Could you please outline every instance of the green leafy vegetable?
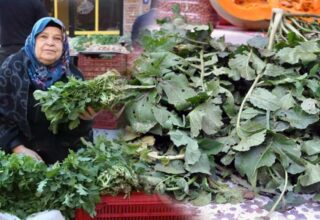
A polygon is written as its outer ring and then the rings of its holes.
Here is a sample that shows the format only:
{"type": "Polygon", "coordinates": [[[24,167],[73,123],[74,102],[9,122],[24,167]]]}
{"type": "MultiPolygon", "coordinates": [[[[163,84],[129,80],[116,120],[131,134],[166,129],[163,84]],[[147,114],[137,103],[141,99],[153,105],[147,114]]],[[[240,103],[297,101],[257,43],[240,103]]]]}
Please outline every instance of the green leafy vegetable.
{"type": "Polygon", "coordinates": [[[45,114],[50,123],[50,128],[54,133],[58,133],[58,125],[64,123],[68,124],[69,129],[74,129],[79,125],[80,121],[79,115],[86,111],[89,106],[93,108],[97,112],[103,109],[107,109],[112,111],[114,107],[125,104],[129,100],[133,98],[138,93],[133,89],[144,88],[151,88],[149,87],[128,85],[128,80],[115,71],[110,71],[100,75],[93,79],[85,81],[71,77],[67,83],[62,82],[58,82],[51,86],[47,91],[37,90],[34,92],[34,96],[41,106],[41,109],[45,114]]]}

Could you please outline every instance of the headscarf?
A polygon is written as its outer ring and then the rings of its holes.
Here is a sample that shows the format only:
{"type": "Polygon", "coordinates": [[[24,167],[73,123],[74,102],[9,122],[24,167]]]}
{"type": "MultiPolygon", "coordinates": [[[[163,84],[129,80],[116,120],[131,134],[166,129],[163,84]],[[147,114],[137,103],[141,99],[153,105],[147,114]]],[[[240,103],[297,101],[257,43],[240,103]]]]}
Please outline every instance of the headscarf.
{"type": "Polygon", "coordinates": [[[68,40],[65,27],[60,20],[53,17],[44,17],[39,20],[35,23],[31,32],[26,41],[24,46],[24,50],[32,63],[28,66],[28,74],[34,85],[39,89],[45,90],[55,82],[57,81],[65,74],[67,75],[69,72],[69,63],[70,61],[68,40]],[[51,26],[52,22],[54,25],[52,26],[57,26],[61,28],[63,35],[63,49],[62,56],[56,62],[51,65],[47,66],[39,62],[35,55],[35,43],[37,35],[43,31],[47,26],[51,26]]]}

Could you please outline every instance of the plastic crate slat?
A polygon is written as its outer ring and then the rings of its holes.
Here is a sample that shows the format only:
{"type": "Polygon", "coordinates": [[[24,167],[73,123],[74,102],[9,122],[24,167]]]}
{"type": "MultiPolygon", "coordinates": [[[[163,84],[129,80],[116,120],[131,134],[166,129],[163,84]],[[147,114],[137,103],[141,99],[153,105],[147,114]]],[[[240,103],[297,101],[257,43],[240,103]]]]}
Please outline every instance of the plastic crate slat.
{"type": "Polygon", "coordinates": [[[82,210],[78,208],[76,215],[76,220],[142,220],[146,219],[151,220],[190,220],[195,213],[191,210],[184,207],[178,205],[172,201],[169,197],[155,194],[150,195],[143,193],[132,193],[129,198],[123,198],[123,196],[103,196],[100,203],[96,205],[96,210],[97,214],[94,218],[90,218],[89,215],[82,210]]]}

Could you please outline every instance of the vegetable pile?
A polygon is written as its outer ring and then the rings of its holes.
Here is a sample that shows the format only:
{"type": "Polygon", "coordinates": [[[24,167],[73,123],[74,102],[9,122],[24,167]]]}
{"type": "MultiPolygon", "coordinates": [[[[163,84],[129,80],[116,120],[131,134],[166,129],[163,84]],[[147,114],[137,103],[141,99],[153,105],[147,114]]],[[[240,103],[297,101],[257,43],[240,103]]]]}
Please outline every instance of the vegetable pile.
{"type": "Polygon", "coordinates": [[[123,151],[126,145],[124,143],[106,140],[103,136],[99,136],[94,143],[85,143],[86,147],[76,152],[70,152],[69,156],[61,163],[57,163],[49,167],[42,162],[36,161],[29,157],[16,154],[6,155],[0,151],[0,210],[6,212],[13,214],[24,220],[27,216],[33,213],[50,209],[57,209],[61,211],[67,219],[73,219],[75,208],[82,208],[88,212],[91,216],[95,215],[95,204],[99,202],[100,196],[106,194],[110,195],[123,194],[125,195],[139,188],[138,178],[134,170],[133,161],[123,151]]]}
{"type": "Polygon", "coordinates": [[[71,37],[70,43],[71,49],[77,51],[77,52],[86,51],[87,48],[94,45],[96,46],[101,45],[109,45],[116,44],[119,42],[120,38],[120,36],[116,35],[92,35],[90,36],[79,36],[72,38],[71,37]]]}
{"type": "MultiPolygon", "coordinates": [[[[272,47],[274,39],[259,38],[251,39],[247,45],[236,46],[225,43],[223,39],[214,39],[210,37],[211,30],[207,25],[195,26],[184,24],[165,23],[159,31],[151,32],[143,38],[145,52],[136,62],[133,78],[142,85],[152,85],[156,87],[144,93],[126,106],[126,115],[132,129],[139,135],[152,135],[155,139],[154,147],[149,147],[150,156],[157,159],[148,162],[153,166],[146,175],[145,182],[154,190],[171,194],[178,200],[190,201],[196,204],[206,204],[211,201],[220,202],[239,201],[241,190],[228,192],[228,187],[219,187],[224,180],[231,180],[249,190],[260,193],[266,193],[282,197],[285,192],[319,192],[320,182],[319,114],[320,110],[319,95],[320,88],[319,75],[319,61],[320,47],[318,39],[303,41],[296,37],[297,41],[291,44],[289,40],[284,44],[279,43],[272,47]]],[[[291,37],[296,33],[290,32],[291,37]]]]}

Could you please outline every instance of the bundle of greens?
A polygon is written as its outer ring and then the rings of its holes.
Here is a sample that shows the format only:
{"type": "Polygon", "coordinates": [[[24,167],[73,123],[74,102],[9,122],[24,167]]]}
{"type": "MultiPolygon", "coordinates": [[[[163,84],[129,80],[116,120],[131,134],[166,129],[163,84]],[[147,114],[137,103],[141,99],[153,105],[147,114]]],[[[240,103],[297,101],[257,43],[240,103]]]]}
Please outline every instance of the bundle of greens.
{"type": "Polygon", "coordinates": [[[88,106],[92,107],[97,112],[103,109],[107,109],[112,111],[115,106],[119,105],[123,105],[129,100],[133,98],[137,93],[135,89],[140,88],[144,88],[143,86],[137,87],[133,85],[132,86],[128,85],[128,80],[115,71],[109,71],[101,75],[100,75],[93,79],[85,81],[71,77],[69,79],[67,83],[62,82],[58,82],[53,85],[46,91],[38,90],[34,91],[34,96],[41,106],[41,109],[45,114],[50,123],[50,128],[54,133],[58,133],[58,126],[63,123],[67,123],[70,130],[76,128],[80,122],[79,115],[86,111],[88,106]]]}
{"type": "Polygon", "coordinates": [[[143,176],[146,188],[172,194],[179,200],[191,201],[196,204],[205,204],[213,200],[217,202],[238,201],[241,197],[241,190],[236,191],[226,187],[220,187],[223,181],[230,179],[250,190],[257,192],[265,192],[274,195],[287,191],[318,191],[320,186],[319,162],[320,158],[319,142],[320,138],[318,133],[320,105],[318,100],[320,88],[319,74],[320,45],[318,40],[300,41],[295,45],[284,44],[280,49],[271,46],[274,42],[268,44],[268,39],[259,37],[250,40],[247,45],[232,45],[225,43],[223,39],[214,39],[210,38],[211,30],[208,26],[197,26],[186,24],[165,23],[160,30],[151,32],[142,38],[145,51],[135,64],[133,78],[144,85],[154,85],[154,89],[143,93],[139,98],[127,104],[126,115],[132,130],[141,136],[150,135],[155,137],[155,145],[144,150],[136,149],[137,154],[151,165],[147,175],[143,176]]]}
{"type": "Polygon", "coordinates": [[[122,150],[126,145],[120,142],[111,142],[107,140],[103,136],[99,136],[94,143],[86,142],[86,148],[81,149],[77,153],[73,152],[61,163],[57,163],[49,167],[42,162],[36,161],[29,157],[16,154],[7,155],[0,151],[0,211],[8,212],[17,216],[22,219],[33,213],[50,209],[57,209],[61,211],[67,219],[73,219],[76,208],[81,208],[88,212],[91,216],[95,216],[95,206],[99,201],[101,195],[129,194],[131,191],[139,188],[138,177],[134,170],[133,161],[122,150]]]}

